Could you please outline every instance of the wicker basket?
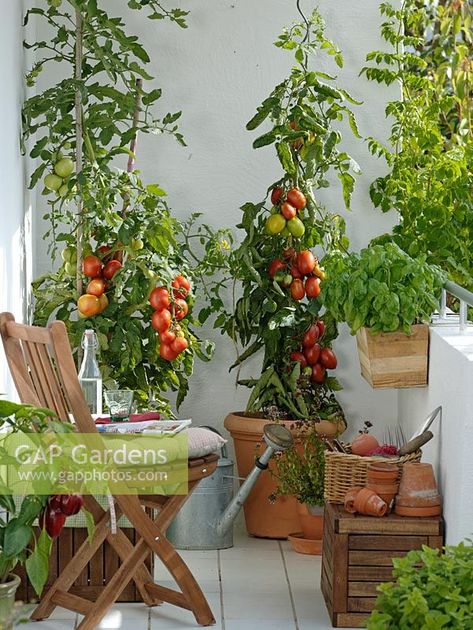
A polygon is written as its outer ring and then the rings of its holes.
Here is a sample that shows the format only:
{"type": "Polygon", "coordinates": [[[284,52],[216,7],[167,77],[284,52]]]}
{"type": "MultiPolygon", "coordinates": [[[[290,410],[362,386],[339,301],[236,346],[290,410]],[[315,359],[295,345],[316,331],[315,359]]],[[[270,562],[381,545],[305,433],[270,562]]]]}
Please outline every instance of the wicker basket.
{"type": "MultiPolygon", "coordinates": [[[[368,466],[373,463],[387,462],[397,464],[399,469],[399,480],[402,473],[402,467],[404,463],[420,461],[422,453],[421,449],[415,452],[398,458],[387,458],[354,455],[350,453],[345,453],[325,451],[325,481],[324,485],[325,501],[333,503],[343,503],[345,495],[350,488],[354,486],[365,486],[367,482],[367,474],[368,466]]],[[[350,450],[350,445],[344,445],[347,450],[350,450]]]]}

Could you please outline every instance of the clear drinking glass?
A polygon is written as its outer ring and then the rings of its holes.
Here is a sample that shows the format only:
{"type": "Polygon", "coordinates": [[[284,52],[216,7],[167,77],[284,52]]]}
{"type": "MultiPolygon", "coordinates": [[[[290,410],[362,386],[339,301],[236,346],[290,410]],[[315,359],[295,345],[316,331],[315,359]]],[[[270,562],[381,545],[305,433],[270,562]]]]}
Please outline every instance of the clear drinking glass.
{"type": "Polygon", "coordinates": [[[104,394],[106,403],[109,409],[111,421],[114,422],[124,422],[128,421],[131,413],[134,392],[131,390],[106,390],[104,394]]]}

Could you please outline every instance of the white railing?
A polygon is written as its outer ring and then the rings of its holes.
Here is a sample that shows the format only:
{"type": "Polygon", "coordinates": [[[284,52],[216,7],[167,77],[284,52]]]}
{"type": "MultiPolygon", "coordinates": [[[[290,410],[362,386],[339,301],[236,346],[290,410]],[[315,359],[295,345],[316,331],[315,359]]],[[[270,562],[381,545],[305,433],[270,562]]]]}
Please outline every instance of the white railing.
{"type": "Polygon", "coordinates": [[[464,332],[471,323],[469,323],[467,314],[468,306],[473,307],[473,293],[452,281],[447,281],[442,291],[439,309],[439,313],[432,316],[432,325],[459,325],[460,332],[464,332]],[[459,313],[452,312],[447,306],[447,294],[451,295],[459,300],[459,313]]]}

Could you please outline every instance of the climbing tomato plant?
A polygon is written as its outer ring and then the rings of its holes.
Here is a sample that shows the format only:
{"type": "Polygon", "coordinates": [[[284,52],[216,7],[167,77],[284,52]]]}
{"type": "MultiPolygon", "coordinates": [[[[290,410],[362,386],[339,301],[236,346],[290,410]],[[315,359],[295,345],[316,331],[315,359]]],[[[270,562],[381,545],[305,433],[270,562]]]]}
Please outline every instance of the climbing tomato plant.
{"type": "MultiPolygon", "coordinates": [[[[42,5],[27,11],[25,23],[34,18],[44,20],[53,34],[49,40],[24,44],[39,56],[26,79],[33,86],[44,68],[53,65],[59,80],[27,100],[23,108],[24,142],[38,164],[31,178],[30,188],[41,186],[48,205],[46,238],[53,259],[61,248],[62,266],[34,281],[34,322],[43,325],[53,316],[66,322],[74,350],[79,353],[80,340],[85,329],[93,327],[100,343],[104,383],[134,390],[137,401],[145,406],[150,398],[162,411],[171,412],[165,391],[178,391],[178,406],[187,392],[195,356],[207,361],[212,356],[213,344],[198,338],[195,300],[208,297],[207,314],[220,308],[218,271],[225,263],[230,238],[226,231],[214,232],[194,215],[186,222],[175,220],[166,201],[166,192],[158,182],[145,183],[135,165],[139,133],[172,134],[180,144],[185,144],[177,124],[182,112],[156,114],[162,91],[152,83],[148,72],[149,56],[137,37],[126,33],[123,18],[110,16],[97,0],[43,0],[42,5]],[[158,286],[168,293],[167,316],[159,313],[150,302],[150,295],[158,286]],[[155,327],[157,319],[168,324],[155,327]],[[211,274],[212,282],[202,286],[211,274]],[[118,168],[122,160],[127,168],[118,168]]],[[[128,10],[146,12],[151,20],[167,19],[184,28],[186,12],[181,9],[167,9],[157,0],[129,0],[128,10]]]]}
{"type": "Polygon", "coordinates": [[[338,363],[330,345],[337,334],[335,323],[329,318],[321,315],[319,295],[323,290],[324,272],[321,260],[325,252],[335,248],[345,250],[348,246],[344,220],[340,214],[327,211],[317,199],[317,189],[329,187],[329,176],[335,173],[341,184],[345,203],[348,208],[359,166],[341,147],[342,136],[337,123],[346,119],[353,133],[359,137],[356,119],[349,105],[357,103],[346,90],[337,86],[336,77],[313,66],[312,57],[326,53],[340,68],[343,63],[341,51],[324,35],[324,23],[319,13],[315,10],[310,18],[285,29],[276,42],[276,47],[293,53],[296,63],[291,72],[261,104],[247,126],[250,132],[265,124],[266,130],[252,143],[255,149],[271,145],[275,148],[283,172],[281,178],[269,186],[266,199],[258,203],[248,202],[241,208],[243,215],[239,226],[244,232],[242,243],[231,255],[232,274],[236,281],[234,310],[220,321],[222,328],[242,349],[233,367],[240,366],[256,353],[263,353],[261,375],[247,379],[240,378],[238,382],[251,388],[247,411],[298,419],[314,419],[341,415],[341,411],[333,393],[340,386],[331,371],[338,363]]]}

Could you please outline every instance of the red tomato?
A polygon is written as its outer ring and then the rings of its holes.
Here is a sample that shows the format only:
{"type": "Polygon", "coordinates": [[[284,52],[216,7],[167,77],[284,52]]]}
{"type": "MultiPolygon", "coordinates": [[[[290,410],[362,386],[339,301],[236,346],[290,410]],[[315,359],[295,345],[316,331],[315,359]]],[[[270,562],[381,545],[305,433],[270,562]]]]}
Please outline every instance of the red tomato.
{"type": "Polygon", "coordinates": [[[276,259],[274,260],[273,260],[268,269],[268,273],[270,277],[270,278],[274,278],[275,274],[280,270],[286,269],[286,265],[280,259],[276,259]]]}
{"type": "Polygon", "coordinates": [[[171,349],[178,355],[188,348],[188,344],[187,340],[183,337],[177,337],[170,345],[171,349]]]}
{"type": "Polygon", "coordinates": [[[322,337],[325,331],[325,325],[323,321],[322,320],[318,320],[316,324],[319,329],[319,337],[322,337]]]}
{"type": "Polygon", "coordinates": [[[307,275],[311,274],[316,264],[316,260],[314,256],[310,250],[304,250],[297,255],[297,265],[303,275],[307,275]]]}
{"type": "Polygon", "coordinates": [[[304,335],[302,343],[304,347],[309,347],[314,345],[317,341],[319,337],[319,330],[316,324],[312,324],[304,335]]]}
{"type": "Polygon", "coordinates": [[[114,276],[122,267],[122,263],[119,261],[115,259],[113,259],[106,264],[103,270],[103,275],[106,279],[111,280],[114,276]]]}
{"type": "Polygon", "coordinates": [[[320,281],[319,277],[309,277],[306,281],[306,286],[305,284],[306,291],[308,298],[313,299],[317,298],[321,292],[320,281]]]}
{"type": "Polygon", "coordinates": [[[277,205],[281,199],[284,191],[282,187],[276,187],[272,190],[271,195],[271,202],[273,205],[277,205]]]}
{"type": "Polygon", "coordinates": [[[313,366],[312,371],[311,381],[316,383],[321,384],[325,381],[326,371],[324,367],[319,363],[317,363],[317,364],[313,366]]]}
{"type": "Polygon", "coordinates": [[[336,356],[333,351],[329,348],[323,348],[320,354],[320,362],[325,368],[330,369],[335,369],[337,366],[337,360],[336,356]]]}
{"type": "Polygon", "coordinates": [[[98,257],[93,255],[89,255],[84,258],[82,262],[82,270],[85,276],[92,278],[94,278],[100,275],[103,267],[102,262],[98,257]]]}
{"type": "Polygon", "coordinates": [[[297,265],[293,265],[290,272],[294,279],[302,279],[303,277],[297,265]]]}
{"type": "Polygon", "coordinates": [[[299,210],[303,209],[306,205],[306,199],[303,193],[297,188],[292,188],[294,189],[289,190],[287,194],[287,199],[292,206],[299,210]]]}
{"type": "Polygon", "coordinates": [[[112,251],[113,251],[111,246],[107,245],[102,245],[97,249],[97,253],[98,253],[101,259],[107,261],[107,259],[111,258],[112,251]]]}
{"type": "Polygon", "coordinates": [[[172,285],[174,289],[173,293],[175,298],[179,298],[184,299],[190,294],[191,285],[188,279],[181,275],[179,275],[173,280],[172,285]]]}
{"type": "Polygon", "coordinates": [[[291,352],[290,357],[291,361],[295,362],[299,362],[301,365],[301,369],[305,368],[307,365],[307,360],[303,353],[301,352],[291,352]]]}
{"type": "Polygon", "coordinates": [[[105,291],[106,285],[105,281],[101,278],[95,278],[90,281],[87,287],[86,292],[88,294],[94,295],[99,298],[105,291]]]}
{"type": "Polygon", "coordinates": [[[109,301],[107,296],[104,292],[98,299],[99,299],[100,310],[99,312],[101,313],[108,307],[109,303],[109,301]]]}
{"type": "Polygon", "coordinates": [[[170,326],[172,321],[172,317],[170,312],[166,309],[162,309],[162,310],[154,312],[151,319],[151,324],[154,329],[160,333],[168,330],[170,326]]]}
{"type": "Polygon", "coordinates": [[[160,353],[160,357],[167,361],[172,361],[176,359],[177,358],[177,354],[171,349],[170,345],[165,344],[161,344],[160,347],[159,351],[160,353]]]}
{"type": "Polygon", "coordinates": [[[171,303],[171,302],[168,290],[164,287],[156,287],[151,293],[149,297],[149,302],[154,310],[161,310],[168,307],[171,303]]]}
{"type": "Polygon", "coordinates": [[[320,345],[317,343],[312,346],[304,348],[304,354],[308,364],[314,366],[318,362],[320,354],[321,349],[320,345]]]}
{"type": "Polygon", "coordinates": [[[301,279],[294,279],[290,286],[291,295],[294,300],[301,300],[305,297],[305,292],[304,285],[301,279]]]}
{"type": "Polygon", "coordinates": [[[288,202],[284,202],[281,206],[281,213],[284,217],[286,220],[290,220],[294,218],[296,216],[297,212],[295,208],[290,204],[288,202]]]}
{"type": "Polygon", "coordinates": [[[84,294],[79,298],[78,303],[78,309],[81,314],[85,317],[92,317],[100,312],[101,305],[98,297],[94,295],[84,294]]]}
{"type": "Polygon", "coordinates": [[[174,309],[174,314],[177,321],[181,321],[184,317],[185,318],[188,313],[189,308],[187,303],[184,299],[180,298],[179,298],[175,300],[173,311],[174,309]]]}
{"type": "Polygon", "coordinates": [[[176,339],[176,333],[170,330],[166,330],[160,333],[160,341],[162,344],[169,345],[176,339]]]}

